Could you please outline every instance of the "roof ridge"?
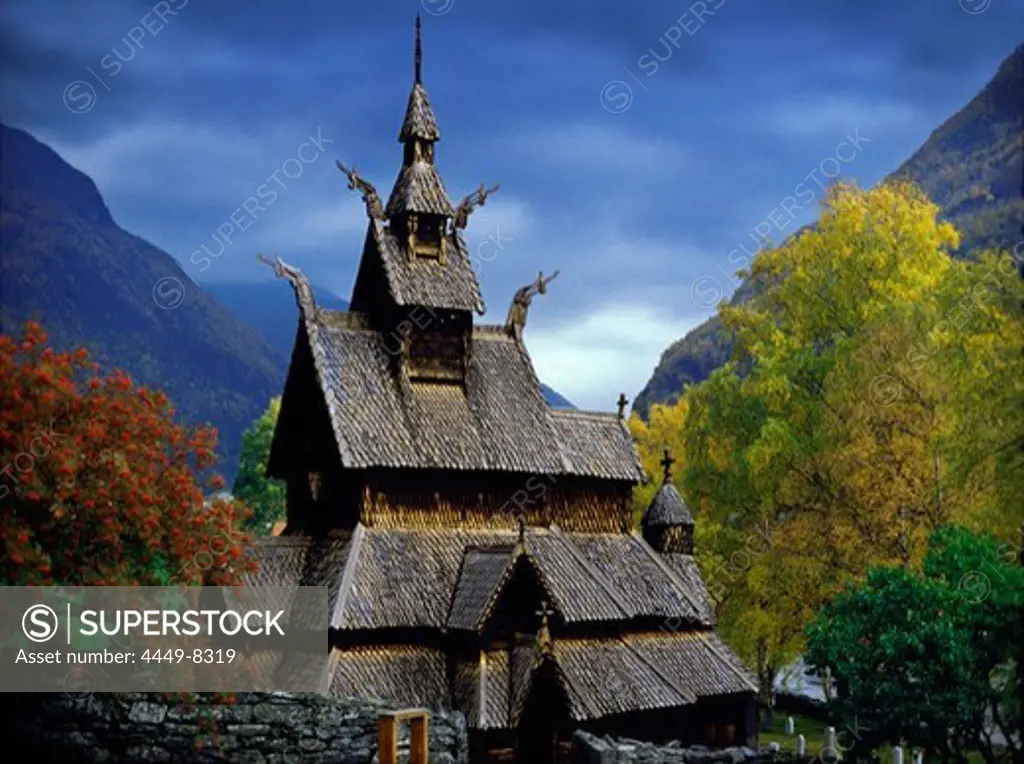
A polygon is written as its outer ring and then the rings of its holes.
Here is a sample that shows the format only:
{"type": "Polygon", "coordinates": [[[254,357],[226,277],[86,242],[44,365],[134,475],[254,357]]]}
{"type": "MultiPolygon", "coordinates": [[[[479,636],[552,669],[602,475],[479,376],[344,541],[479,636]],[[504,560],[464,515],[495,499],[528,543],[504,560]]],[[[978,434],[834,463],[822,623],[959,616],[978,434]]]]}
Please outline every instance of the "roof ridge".
{"type": "Polygon", "coordinates": [[[324,328],[329,329],[340,328],[339,325],[343,325],[347,329],[372,329],[369,314],[347,310],[329,309],[322,308],[318,311],[317,322],[324,328]]]}
{"type": "Polygon", "coordinates": [[[634,529],[629,535],[633,538],[634,542],[640,545],[641,547],[655,563],[678,588],[684,598],[693,608],[697,618],[701,618],[702,608],[690,595],[687,584],[683,580],[647,543],[634,529]]]}
{"type": "Polygon", "coordinates": [[[603,420],[618,421],[618,416],[616,412],[610,412],[589,410],[573,409],[553,409],[552,411],[558,416],[562,416],[576,418],[591,418],[603,420]]]}
{"type": "Polygon", "coordinates": [[[612,588],[592,565],[589,560],[568,538],[555,523],[549,526],[553,536],[557,537],[584,568],[587,572],[606,593],[623,614],[626,619],[634,617],[635,612],[628,608],[617,592],[612,588]]]}
{"type": "Polygon", "coordinates": [[[502,592],[508,583],[518,565],[520,559],[525,553],[525,549],[518,543],[509,550],[509,559],[502,574],[489,597],[486,603],[480,619],[476,625],[477,629],[489,618],[502,592]]]}
{"type": "Polygon", "coordinates": [[[473,328],[475,337],[478,333],[484,335],[496,335],[496,337],[510,341],[515,340],[509,334],[504,325],[500,324],[484,324],[474,324],[473,328]]]}
{"type": "Polygon", "coordinates": [[[331,615],[331,627],[336,623],[340,626],[349,591],[353,580],[365,533],[365,526],[360,522],[355,525],[350,541],[349,554],[344,567],[337,600],[335,604],[334,611],[331,615]]]}
{"type": "Polygon", "coordinates": [[[327,379],[324,368],[324,361],[321,357],[322,349],[319,334],[320,328],[314,318],[303,316],[302,324],[305,328],[307,341],[313,362],[314,374],[324,400],[331,426],[343,465],[346,460],[352,460],[352,455],[338,421],[338,403],[332,386],[326,385],[327,379]]]}

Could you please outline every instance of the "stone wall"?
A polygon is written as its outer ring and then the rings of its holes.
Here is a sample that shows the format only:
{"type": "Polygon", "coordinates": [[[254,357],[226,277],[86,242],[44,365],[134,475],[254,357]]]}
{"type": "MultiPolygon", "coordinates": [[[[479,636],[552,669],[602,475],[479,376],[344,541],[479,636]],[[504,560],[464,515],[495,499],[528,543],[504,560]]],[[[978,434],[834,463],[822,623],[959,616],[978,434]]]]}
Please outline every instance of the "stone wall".
{"type": "MultiPolygon", "coordinates": [[[[103,762],[114,764],[133,762],[238,762],[248,764],[369,764],[377,761],[377,717],[384,704],[369,700],[341,700],[314,695],[279,693],[237,695],[233,704],[212,704],[200,697],[188,702],[151,694],[97,694],[74,699],[65,694],[9,696],[18,702],[5,702],[4,725],[8,731],[2,745],[9,752],[22,748],[21,760],[43,762],[103,762]]],[[[431,764],[465,764],[469,758],[465,720],[458,712],[431,712],[429,727],[431,764]]],[[[404,724],[399,746],[407,758],[408,732],[404,724]]]]}
{"type": "Polygon", "coordinates": [[[744,747],[736,747],[712,750],[702,746],[683,747],[676,744],[660,746],[645,742],[627,739],[602,738],[583,731],[576,731],[573,741],[572,764],[811,764],[813,759],[771,750],[756,750],[744,747]]]}

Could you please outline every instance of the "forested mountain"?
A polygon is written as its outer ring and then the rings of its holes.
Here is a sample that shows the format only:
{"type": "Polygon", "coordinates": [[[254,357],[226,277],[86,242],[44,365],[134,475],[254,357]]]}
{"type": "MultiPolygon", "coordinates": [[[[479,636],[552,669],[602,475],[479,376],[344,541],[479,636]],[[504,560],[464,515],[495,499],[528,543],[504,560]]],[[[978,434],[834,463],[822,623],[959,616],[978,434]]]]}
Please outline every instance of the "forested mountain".
{"type": "MultiPolygon", "coordinates": [[[[1002,64],[994,77],[966,106],[943,123],[908,160],[891,175],[910,179],[922,187],[964,235],[957,256],[967,257],[974,250],[995,247],[1012,248],[1019,238],[1024,212],[1021,184],[1024,148],[1024,48],[1022,44],[1002,64]]],[[[726,335],[717,316],[713,316],[665,350],[650,380],[637,397],[635,407],[645,417],[652,403],[674,401],[688,384],[700,382],[731,357],[732,339],[726,335]]],[[[749,284],[741,285],[731,299],[734,304],[747,300],[754,294],[749,284]]]]}
{"type": "Polygon", "coordinates": [[[63,161],[55,152],[22,130],[2,126],[0,134],[0,332],[17,333],[25,319],[34,318],[44,325],[56,347],[87,346],[104,369],[124,368],[138,383],[167,391],[184,421],[214,423],[220,432],[221,470],[230,481],[236,467],[241,432],[264,410],[270,397],[281,392],[285,361],[257,332],[196,286],[169,254],[117,226],[92,180],[63,161]]]}

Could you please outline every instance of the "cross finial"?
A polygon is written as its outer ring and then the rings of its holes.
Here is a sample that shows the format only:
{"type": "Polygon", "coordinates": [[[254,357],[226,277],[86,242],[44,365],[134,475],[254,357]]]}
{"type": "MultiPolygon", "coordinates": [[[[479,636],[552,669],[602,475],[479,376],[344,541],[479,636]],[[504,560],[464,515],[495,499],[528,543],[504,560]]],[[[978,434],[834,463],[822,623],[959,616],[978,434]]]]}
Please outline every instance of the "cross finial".
{"type": "Polygon", "coordinates": [[[420,14],[417,12],[415,28],[415,53],[414,80],[415,84],[421,84],[422,47],[421,44],[421,23],[420,14]]]}
{"type": "Polygon", "coordinates": [[[554,614],[555,611],[551,610],[547,601],[548,600],[541,600],[540,609],[534,613],[541,617],[544,624],[547,624],[549,616],[554,614]]]}
{"type": "Polygon", "coordinates": [[[672,479],[672,466],[675,462],[675,459],[671,457],[669,450],[666,448],[664,451],[664,456],[660,463],[662,465],[664,472],[664,483],[669,483],[672,479]]]}
{"type": "Polygon", "coordinates": [[[537,633],[537,645],[541,651],[548,651],[551,647],[551,637],[549,627],[549,616],[555,613],[549,608],[546,600],[541,600],[541,609],[535,612],[541,617],[541,623],[537,633]]]}
{"type": "Polygon", "coordinates": [[[624,393],[620,393],[617,403],[618,409],[618,417],[621,421],[624,417],[625,408],[629,402],[624,393]]]}

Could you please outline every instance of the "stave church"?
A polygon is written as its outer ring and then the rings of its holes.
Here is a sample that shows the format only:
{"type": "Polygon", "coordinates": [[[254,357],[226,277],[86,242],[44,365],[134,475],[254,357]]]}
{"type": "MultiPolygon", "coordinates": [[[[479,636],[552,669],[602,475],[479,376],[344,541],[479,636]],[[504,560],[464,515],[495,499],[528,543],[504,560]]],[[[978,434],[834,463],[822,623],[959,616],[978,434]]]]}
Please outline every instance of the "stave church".
{"type": "Polygon", "coordinates": [[[481,187],[453,206],[438,169],[439,124],[423,84],[420,24],[417,18],[413,85],[400,126],[401,167],[386,203],[354,166],[338,165],[366,207],[367,231],[348,312],[320,309],[302,272],[277,259],[271,265],[295,290],[299,313],[298,328],[267,472],[287,485],[287,526],[281,535],[259,540],[251,550],[261,564],[251,584],[326,586],[329,595],[331,653],[324,685],[333,695],[381,697],[399,707],[454,708],[467,717],[473,761],[564,762],[574,729],[647,740],[722,745],[750,743],[754,740],[756,679],[715,632],[715,611],[693,556],[693,515],[672,483],[671,460],[666,453],[662,486],[636,529],[631,514],[631,490],[645,477],[626,423],[624,396],[616,414],[552,409],[544,399],[524,338],[530,303],[554,278],[541,276],[515,294],[504,324],[475,323],[485,306],[463,234],[473,213],[496,188],[481,187]]]}

